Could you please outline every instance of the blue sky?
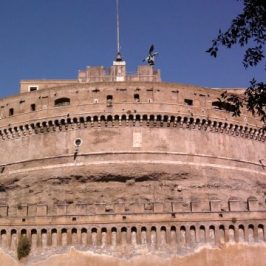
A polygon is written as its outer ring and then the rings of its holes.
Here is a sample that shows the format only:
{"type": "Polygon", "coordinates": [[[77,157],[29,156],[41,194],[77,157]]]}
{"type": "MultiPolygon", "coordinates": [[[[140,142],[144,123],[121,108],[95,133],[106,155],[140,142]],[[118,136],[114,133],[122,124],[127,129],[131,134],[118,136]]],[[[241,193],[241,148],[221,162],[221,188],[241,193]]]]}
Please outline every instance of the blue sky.
{"type": "MultiPolygon", "coordinates": [[[[102,65],[107,67],[111,65],[116,53],[115,8],[115,0],[0,0],[0,97],[17,94],[20,80],[25,79],[71,79],[76,78],[78,70],[90,66],[102,65]]],[[[230,24],[233,17],[241,11],[241,2],[236,0],[120,0],[121,40],[122,54],[127,64],[127,71],[134,72],[145,56],[149,46],[153,43],[160,54],[157,60],[157,67],[161,69],[161,74],[164,81],[193,84],[208,87],[246,87],[253,77],[265,81],[265,73],[263,65],[245,70],[241,62],[244,50],[238,47],[230,49],[222,49],[217,59],[210,57],[205,51],[210,47],[212,39],[217,35],[219,28],[226,29],[230,24]]]]}

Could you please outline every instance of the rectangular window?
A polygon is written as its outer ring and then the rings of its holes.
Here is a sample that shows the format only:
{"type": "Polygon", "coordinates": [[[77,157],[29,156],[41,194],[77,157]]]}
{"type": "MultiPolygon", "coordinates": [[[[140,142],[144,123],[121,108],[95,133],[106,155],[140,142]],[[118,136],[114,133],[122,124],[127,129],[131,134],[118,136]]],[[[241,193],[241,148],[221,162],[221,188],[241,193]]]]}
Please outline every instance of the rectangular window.
{"type": "Polygon", "coordinates": [[[54,105],[54,106],[58,107],[61,106],[65,106],[70,105],[70,98],[62,97],[64,98],[59,98],[55,100],[54,105]]]}
{"type": "Polygon", "coordinates": [[[107,107],[112,107],[113,96],[111,95],[107,95],[107,107]]]}
{"type": "Polygon", "coordinates": [[[35,104],[31,104],[31,111],[36,111],[36,105],[35,104]]]}
{"type": "Polygon", "coordinates": [[[134,98],[135,102],[140,102],[140,98],[139,94],[134,94],[134,98]]]}
{"type": "Polygon", "coordinates": [[[184,99],[184,103],[187,105],[192,106],[193,104],[193,100],[189,99],[184,99]]]}
{"type": "Polygon", "coordinates": [[[28,91],[31,92],[38,90],[38,86],[36,85],[29,85],[28,87],[28,91]]]}
{"type": "Polygon", "coordinates": [[[11,108],[9,110],[9,116],[13,116],[14,114],[14,110],[15,109],[11,108]]]}

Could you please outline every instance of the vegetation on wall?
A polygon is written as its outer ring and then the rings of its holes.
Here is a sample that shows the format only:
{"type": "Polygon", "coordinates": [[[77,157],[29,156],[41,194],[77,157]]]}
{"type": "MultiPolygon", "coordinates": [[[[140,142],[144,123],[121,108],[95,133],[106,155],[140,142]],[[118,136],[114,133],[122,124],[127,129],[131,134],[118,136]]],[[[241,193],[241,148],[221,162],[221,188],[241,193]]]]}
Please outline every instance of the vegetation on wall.
{"type": "Polygon", "coordinates": [[[28,256],[30,252],[31,248],[31,244],[29,240],[26,236],[21,236],[18,243],[17,250],[17,256],[19,260],[24,257],[28,256]]]}
{"type": "MultiPolygon", "coordinates": [[[[266,41],[266,5],[265,0],[238,0],[243,2],[243,9],[242,13],[232,20],[231,26],[223,33],[220,29],[217,37],[212,41],[212,45],[206,52],[215,57],[217,56],[220,46],[230,48],[234,45],[239,45],[242,47],[247,47],[244,54],[243,60],[242,62],[245,68],[257,66],[258,64],[263,62],[265,58],[264,52],[266,41]]],[[[266,126],[266,83],[262,81],[258,82],[254,77],[250,83],[243,96],[239,96],[225,92],[221,95],[220,102],[227,102],[235,105],[235,110],[232,115],[238,116],[241,112],[240,108],[244,106],[254,115],[258,115],[266,126]]],[[[266,63],[265,65],[265,71],[266,69],[266,63]]]]}

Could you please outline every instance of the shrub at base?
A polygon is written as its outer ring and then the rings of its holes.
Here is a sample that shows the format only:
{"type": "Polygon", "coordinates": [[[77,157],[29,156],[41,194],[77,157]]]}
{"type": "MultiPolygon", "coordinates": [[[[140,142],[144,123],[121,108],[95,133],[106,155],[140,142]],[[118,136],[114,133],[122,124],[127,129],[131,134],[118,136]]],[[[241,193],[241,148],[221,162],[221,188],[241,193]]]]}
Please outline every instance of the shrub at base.
{"type": "Polygon", "coordinates": [[[30,252],[31,248],[31,244],[29,240],[26,236],[22,236],[19,240],[17,250],[17,256],[19,260],[24,257],[28,256],[30,252]]]}

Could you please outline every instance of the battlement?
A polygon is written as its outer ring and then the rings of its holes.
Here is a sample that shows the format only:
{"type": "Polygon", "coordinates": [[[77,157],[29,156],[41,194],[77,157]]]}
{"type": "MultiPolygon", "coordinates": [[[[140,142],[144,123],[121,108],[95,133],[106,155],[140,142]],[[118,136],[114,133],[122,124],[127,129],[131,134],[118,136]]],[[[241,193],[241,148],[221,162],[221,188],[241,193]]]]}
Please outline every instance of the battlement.
{"type": "Polygon", "coordinates": [[[228,200],[228,202],[224,202],[220,200],[216,199],[208,201],[194,200],[190,202],[179,201],[171,202],[172,201],[166,202],[120,203],[109,203],[89,204],[85,203],[71,204],[63,203],[53,206],[49,206],[45,204],[36,204],[32,205],[24,204],[20,204],[16,206],[12,206],[0,205],[0,219],[6,217],[22,217],[55,216],[80,215],[82,216],[87,215],[101,215],[132,214],[150,214],[195,213],[224,212],[245,212],[262,211],[266,212],[265,206],[261,206],[255,197],[250,197],[245,201],[233,198],[228,200]]]}
{"type": "Polygon", "coordinates": [[[79,73],[78,78],[79,82],[84,83],[99,82],[103,82],[126,81],[132,81],[153,82],[159,82],[161,81],[160,72],[159,70],[155,69],[151,66],[147,65],[138,66],[136,73],[131,74],[125,72],[123,61],[122,63],[118,62],[114,62],[113,66],[109,68],[105,68],[101,66],[99,67],[88,67],[84,70],[80,70],[79,73]],[[118,66],[122,67],[120,79],[121,80],[117,79],[118,75],[118,71],[117,68],[118,66]]]}
{"type": "Polygon", "coordinates": [[[159,203],[159,202],[135,204],[133,208],[129,209],[122,204],[109,205],[105,204],[98,204],[94,205],[80,204],[75,206],[76,211],[70,210],[70,205],[58,205],[55,208],[56,213],[53,217],[51,211],[46,205],[29,206],[23,205],[17,207],[16,217],[5,216],[9,212],[7,206],[0,206],[0,247],[11,254],[16,250],[18,239],[22,236],[26,236],[31,240],[32,254],[38,254],[49,249],[53,251],[71,246],[82,250],[86,249],[102,253],[126,255],[132,255],[142,249],[152,252],[157,251],[167,254],[180,254],[204,245],[218,246],[226,242],[235,243],[239,242],[258,243],[266,241],[265,226],[266,211],[258,211],[256,198],[248,198],[248,206],[248,212],[243,217],[243,211],[247,211],[247,209],[240,207],[240,201],[232,200],[228,201],[230,212],[221,211],[219,200],[214,200],[207,203],[192,202],[188,203],[180,202],[159,203]]]}
{"type": "Polygon", "coordinates": [[[32,92],[45,89],[65,87],[70,85],[74,86],[80,84],[90,83],[113,82],[161,82],[160,70],[154,68],[148,65],[144,65],[138,66],[136,73],[130,73],[126,72],[126,65],[124,61],[119,62],[114,62],[113,66],[109,68],[105,68],[102,66],[97,66],[93,67],[89,66],[84,70],[79,71],[77,79],[71,80],[44,80],[46,79],[38,80],[24,80],[20,82],[20,93],[32,92]]]}

